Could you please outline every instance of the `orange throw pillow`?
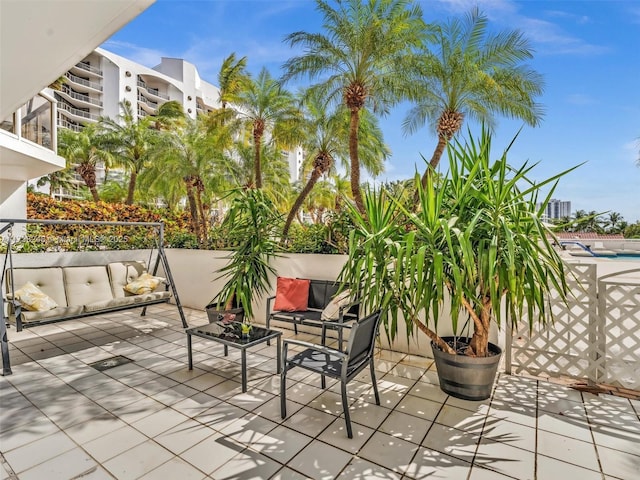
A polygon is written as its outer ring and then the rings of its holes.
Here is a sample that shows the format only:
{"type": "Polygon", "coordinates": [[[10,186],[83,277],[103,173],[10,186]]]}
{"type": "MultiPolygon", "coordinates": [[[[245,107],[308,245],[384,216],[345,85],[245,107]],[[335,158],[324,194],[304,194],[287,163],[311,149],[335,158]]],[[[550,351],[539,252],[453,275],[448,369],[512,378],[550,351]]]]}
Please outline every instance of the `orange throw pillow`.
{"type": "Polygon", "coordinates": [[[310,279],[299,279],[284,277],[277,277],[276,296],[274,306],[274,310],[291,312],[296,311],[306,311],[308,307],[309,287],[310,283],[310,279]]]}

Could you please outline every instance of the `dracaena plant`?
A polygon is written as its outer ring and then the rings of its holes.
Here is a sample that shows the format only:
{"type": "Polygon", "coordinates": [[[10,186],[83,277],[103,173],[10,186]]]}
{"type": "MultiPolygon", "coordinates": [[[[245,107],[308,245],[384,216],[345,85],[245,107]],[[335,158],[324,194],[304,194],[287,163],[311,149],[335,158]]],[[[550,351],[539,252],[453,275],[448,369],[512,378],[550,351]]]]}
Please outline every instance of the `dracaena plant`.
{"type": "Polygon", "coordinates": [[[271,259],[278,256],[278,239],[276,235],[282,223],[282,219],[271,199],[262,189],[239,189],[233,192],[234,198],[222,225],[227,229],[228,235],[235,243],[227,265],[219,270],[221,274],[220,278],[225,278],[226,282],[218,295],[219,305],[228,309],[234,304],[244,307],[245,318],[253,319],[252,301],[255,295],[261,296],[268,292],[271,286],[269,279],[277,273],[270,264],[271,259]]]}
{"type": "Polygon", "coordinates": [[[406,322],[407,332],[423,332],[441,349],[450,353],[458,353],[438,335],[439,325],[446,321],[454,332],[459,333],[459,318],[473,324],[473,332],[467,348],[462,353],[472,356],[488,355],[489,331],[492,321],[500,325],[506,320],[516,325],[527,310],[528,322],[547,321],[552,317],[547,298],[554,291],[564,297],[567,290],[564,263],[548,239],[550,232],[542,221],[542,214],[560,178],[573,168],[542,181],[534,181],[531,176],[534,165],[526,164],[518,168],[511,168],[506,160],[509,148],[495,161],[491,161],[491,135],[484,129],[479,139],[453,143],[448,150],[450,171],[441,178],[431,174],[424,186],[416,176],[418,206],[410,210],[386,192],[368,192],[366,204],[377,212],[368,211],[369,218],[381,218],[384,225],[367,224],[365,218],[353,220],[361,227],[353,231],[350,257],[342,272],[344,281],[360,280],[366,307],[385,309],[387,332],[393,337],[398,327],[399,311],[406,322]],[[449,304],[450,318],[441,318],[445,302],[449,304]],[[550,191],[543,197],[542,188],[550,191]]]}

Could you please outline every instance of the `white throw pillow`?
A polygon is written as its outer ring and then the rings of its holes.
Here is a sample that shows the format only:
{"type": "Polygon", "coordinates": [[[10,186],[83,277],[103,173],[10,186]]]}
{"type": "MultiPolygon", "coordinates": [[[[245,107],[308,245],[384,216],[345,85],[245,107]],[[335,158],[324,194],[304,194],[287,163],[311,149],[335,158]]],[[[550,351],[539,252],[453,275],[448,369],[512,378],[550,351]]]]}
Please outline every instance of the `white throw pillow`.
{"type": "Polygon", "coordinates": [[[148,273],[143,273],[135,280],[127,284],[124,288],[124,290],[134,295],[149,293],[156,289],[160,283],[164,283],[166,281],[165,278],[160,277],[156,277],[148,273]]]}
{"type": "Polygon", "coordinates": [[[351,299],[351,292],[347,289],[342,292],[334,297],[324,309],[321,314],[321,319],[325,321],[333,321],[339,319],[339,309],[346,306],[350,303],[351,299]]]}
{"type": "Polygon", "coordinates": [[[32,283],[28,282],[15,291],[15,298],[25,310],[32,311],[47,311],[58,307],[58,304],[50,297],[43,292],[32,283]]]}

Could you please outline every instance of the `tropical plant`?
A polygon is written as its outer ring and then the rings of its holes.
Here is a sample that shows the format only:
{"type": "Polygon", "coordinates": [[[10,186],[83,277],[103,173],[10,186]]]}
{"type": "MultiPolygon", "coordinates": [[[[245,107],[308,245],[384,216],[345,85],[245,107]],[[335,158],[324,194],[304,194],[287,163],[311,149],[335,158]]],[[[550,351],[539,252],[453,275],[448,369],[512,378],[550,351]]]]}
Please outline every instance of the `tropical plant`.
{"type": "Polygon", "coordinates": [[[188,207],[191,216],[192,228],[201,245],[206,245],[209,227],[208,212],[205,206],[206,188],[212,179],[219,173],[217,160],[221,155],[199,120],[183,120],[184,127],[174,129],[164,134],[161,142],[157,141],[149,153],[149,157],[154,160],[141,177],[144,184],[150,187],[159,186],[169,195],[177,197],[180,192],[186,194],[188,207]],[[173,179],[172,183],[166,180],[173,179]]]}
{"type": "MultiPolygon", "coordinates": [[[[349,111],[341,104],[335,111],[329,111],[326,103],[319,95],[318,90],[311,90],[304,100],[303,107],[304,120],[301,145],[306,155],[303,165],[303,173],[307,180],[292,206],[290,210],[283,229],[283,242],[287,239],[289,229],[298,212],[320,178],[335,172],[335,163],[338,159],[344,166],[348,167],[348,155],[349,149],[348,136],[350,120],[349,111]]],[[[383,142],[383,136],[376,117],[365,111],[361,116],[359,138],[360,154],[364,168],[376,176],[383,170],[385,160],[391,153],[383,142]]]]}
{"type": "Polygon", "coordinates": [[[407,60],[412,52],[423,44],[426,32],[420,7],[413,2],[402,0],[346,0],[337,2],[335,7],[323,0],[317,0],[317,7],[323,16],[323,27],[326,33],[294,32],[286,37],[286,41],[294,48],[302,48],[305,52],[288,60],[284,66],[284,81],[307,75],[312,81],[322,77],[321,82],[313,86],[321,92],[321,96],[332,102],[344,104],[350,113],[349,140],[350,176],[352,195],[360,211],[365,211],[360,188],[360,159],[359,154],[360,112],[366,108],[378,113],[386,113],[390,107],[405,98],[407,81],[410,77],[410,69],[407,60]]]}
{"type": "Polygon", "coordinates": [[[244,89],[251,78],[246,71],[247,57],[245,56],[237,60],[234,52],[225,58],[218,75],[219,99],[222,109],[226,109],[228,102],[233,102],[234,96],[244,89]]]}
{"type": "Polygon", "coordinates": [[[137,179],[140,174],[150,163],[149,151],[151,146],[157,137],[157,131],[152,126],[152,121],[151,117],[135,118],[130,101],[125,100],[120,103],[121,112],[116,119],[102,117],[98,123],[98,127],[104,147],[113,155],[114,163],[129,172],[129,184],[125,203],[129,205],[133,204],[137,179]]]}
{"type": "Polygon", "coordinates": [[[73,172],[74,171],[68,161],[67,161],[64,169],[58,170],[47,175],[40,177],[35,184],[39,187],[49,186],[49,196],[54,198],[54,192],[63,189],[70,190],[75,186],[73,172]]]}
{"type": "Polygon", "coordinates": [[[399,311],[406,322],[408,332],[422,331],[443,351],[481,357],[487,355],[491,322],[495,322],[500,326],[505,316],[514,326],[520,322],[525,308],[531,326],[538,320],[545,323],[552,314],[547,303],[548,294],[555,289],[562,297],[566,291],[564,263],[548,239],[549,231],[540,219],[559,179],[571,169],[539,182],[531,180],[530,175],[534,166],[526,164],[513,170],[507,163],[507,149],[497,161],[490,162],[491,138],[485,129],[478,142],[471,140],[465,145],[457,141],[449,150],[450,171],[439,183],[430,175],[424,188],[416,175],[419,204],[415,214],[400,201],[384,193],[369,196],[366,203],[373,226],[367,226],[359,213],[351,209],[356,226],[351,239],[349,259],[341,274],[342,281],[362,284],[362,295],[368,309],[381,308],[391,314],[386,324],[392,339],[396,332],[399,311]],[[450,325],[456,336],[460,334],[458,312],[473,326],[473,333],[466,349],[458,353],[439,336],[440,313],[446,301],[451,311],[450,325]],[[539,195],[542,188],[550,188],[549,194],[540,201],[539,195]]]}
{"type": "Polygon", "coordinates": [[[226,229],[230,238],[235,244],[231,247],[233,252],[229,257],[229,263],[218,271],[222,274],[219,278],[226,278],[227,280],[217,297],[219,307],[228,310],[235,304],[244,308],[245,318],[253,319],[252,302],[255,294],[259,297],[270,291],[271,279],[276,273],[270,262],[273,258],[279,256],[277,233],[280,226],[281,216],[276,210],[272,201],[264,191],[257,189],[238,189],[232,192],[233,196],[229,210],[221,226],[226,229]]]}
{"type": "Polygon", "coordinates": [[[78,132],[67,129],[60,129],[58,137],[58,148],[59,154],[65,158],[68,164],[73,165],[74,169],[82,179],[89,190],[94,201],[100,201],[98,190],[97,192],[96,169],[99,163],[110,165],[113,161],[113,157],[109,152],[101,147],[99,137],[95,129],[91,126],[87,126],[78,132]]]}
{"type": "Polygon", "coordinates": [[[271,76],[266,68],[263,68],[256,79],[244,82],[242,87],[232,98],[235,114],[230,123],[231,129],[237,131],[241,129],[250,132],[253,143],[254,159],[253,164],[254,172],[253,179],[256,188],[262,188],[263,182],[263,170],[261,154],[265,139],[272,143],[276,149],[294,147],[298,136],[297,126],[300,120],[300,116],[293,95],[281,87],[280,83],[271,76]]]}
{"type": "Polygon", "coordinates": [[[491,125],[496,114],[523,120],[532,127],[538,125],[542,116],[541,106],[534,99],[543,92],[543,77],[522,62],[532,58],[532,50],[526,38],[517,30],[489,34],[487,17],[474,8],[464,20],[453,18],[445,24],[436,26],[433,47],[417,57],[419,61],[412,96],[415,105],[408,113],[402,128],[408,133],[414,133],[427,122],[434,125],[439,140],[421,181],[425,186],[428,173],[437,167],[447,144],[461,128],[466,117],[491,125]]]}

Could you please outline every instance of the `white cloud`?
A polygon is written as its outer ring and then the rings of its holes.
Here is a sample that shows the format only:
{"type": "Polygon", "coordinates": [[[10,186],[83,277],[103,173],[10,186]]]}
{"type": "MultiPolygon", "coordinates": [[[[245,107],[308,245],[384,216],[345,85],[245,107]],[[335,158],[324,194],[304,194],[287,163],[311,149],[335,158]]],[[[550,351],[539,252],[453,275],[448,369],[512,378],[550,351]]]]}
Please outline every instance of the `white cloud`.
{"type": "MultiPolygon", "coordinates": [[[[469,11],[476,5],[490,19],[492,24],[505,28],[515,28],[521,30],[534,44],[538,53],[548,55],[564,55],[568,54],[587,55],[600,55],[610,50],[606,47],[592,44],[568,33],[558,24],[541,18],[522,15],[519,11],[518,4],[510,0],[440,0],[439,3],[452,13],[461,14],[469,11]]],[[[580,16],[557,10],[543,12],[550,18],[569,20],[576,23],[587,23],[591,20],[586,16],[580,16]]]]}

